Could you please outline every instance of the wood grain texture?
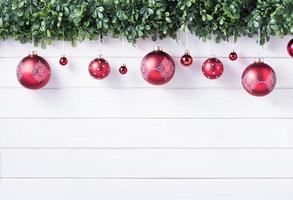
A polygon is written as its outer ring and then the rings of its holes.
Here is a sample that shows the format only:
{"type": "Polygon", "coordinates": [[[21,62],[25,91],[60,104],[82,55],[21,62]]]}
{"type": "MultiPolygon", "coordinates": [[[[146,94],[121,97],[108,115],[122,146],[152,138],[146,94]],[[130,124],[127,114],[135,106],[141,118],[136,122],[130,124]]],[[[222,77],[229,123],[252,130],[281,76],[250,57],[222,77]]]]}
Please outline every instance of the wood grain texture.
{"type": "Polygon", "coordinates": [[[105,118],[257,118],[293,118],[293,106],[292,102],[293,94],[293,90],[289,89],[283,89],[275,90],[270,96],[263,98],[258,98],[250,96],[243,89],[195,89],[191,90],[187,89],[163,89],[159,88],[143,89],[108,89],[81,88],[61,90],[55,89],[48,90],[30,91],[22,89],[4,89],[0,90],[1,101],[0,108],[0,118],[43,117],[56,118],[60,117],[77,118],[82,117],[105,118]]]}
{"type": "Polygon", "coordinates": [[[70,180],[2,180],[0,183],[0,196],[1,200],[19,200],[25,197],[31,200],[62,200],[66,199],[75,200],[94,200],[98,199],[109,200],[126,199],[131,200],[135,200],[139,199],[144,200],[160,200],[164,199],[173,200],[183,199],[194,200],[200,199],[227,200],[236,200],[259,199],[274,200],[278,199],[285,200],[291,200],[293,196],[292,186],[293,180],[78,180],[74,181],[70,180]],[[17,193],[15,190],[17,187],[17,193]]]}
{"type": "Polygon", "coordinates": [[[41,178],[45,177],[56,178],[80,178],[84,177],[97,178],[196,178],[286,178],[288,177],[293,178],[293,160],[289,159],[293,154],[293,150],[214,150],[210,149],[200,150],[140,150],[114,149],[100,150],[86,149],[84,150],[1,150],[1,176],[5,178],[32,177],[41,178]]]}
{"type": "Polygon", "coordinates": [[[103,44],[87,41],[74,48],[67,43],[62,53],[62,42],[57,42],[45,49],[38,48],[39,55],[45,56],[51,64],[53,78],[43,90],[31,91],[22,88],[16,80],[16,66],[21,58],[27,55],[32,45],[21,45],[17,42],[9,41],[1,42],[0,55],[0,200],[38,199],[49,200],[85,200],[97,199],[110,200],[124,199],[167,200],[195,199],[210,200],[260,200],[292,200],[293,168],[292,156],[293,152],[293,78],[293,61],[286,52],[286,45],[290,38],[278,39],[274,38],[261,49],[256,42],[256,38],[240,38],[235,47],[240,57],[238,61],[232,63],[226,58],[232,49],[232,44],[211,42],[203,43],[195,37],[190,37],[190,50],[195,57],[195,63],[189,70],[179,66],[178,60],[185,50],[184,36],[177,41],[169,39],[160,42],[166,52],[173,56],[177,65],[176,74],[170,83],[161,87],[151,86],[141,78],[139,66],[142,57],[153,49],[154,43],[149,40],[141,41],[135,47],[128,44],[124,50],[129,71],[125,77],[118,74],[118,68],[121,63],[121,40],[106,38],[103,44]],[[262,98],[251,97],[242,88],[240,78],[245,67],[253,61],[259,51],[265,58],[265,62],[273,67],[277,75],[277,89],[269,96],[262,98]],[[113,68],[108,79],[101,81],[94,80],[89,76],[87,67],[91,59],[97,56],[99,48],[113,68]],[[223,60],[225,72],[219,80],[213,81],[205,79],[201,73],[201,64],[213,52],[223,60]],[[69,58],[70,64],[67,68],[59,66],[58,58],[65,53],[69,58]]]}
{"type": "Polygon", "coordinates": [[[292,119],[192,119],[33,119],[0,119],[0,125],[1,129],[0,136],[0,148],[102,148],[293,148],[293,126],[292,119]]]}

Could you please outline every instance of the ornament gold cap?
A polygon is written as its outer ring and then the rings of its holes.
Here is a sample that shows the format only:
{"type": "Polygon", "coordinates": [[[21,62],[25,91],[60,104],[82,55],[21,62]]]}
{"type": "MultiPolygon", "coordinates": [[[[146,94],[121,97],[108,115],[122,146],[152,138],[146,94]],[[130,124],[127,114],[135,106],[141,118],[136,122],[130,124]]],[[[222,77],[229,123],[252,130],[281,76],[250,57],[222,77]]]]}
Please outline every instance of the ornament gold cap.
{"type": "Polygon", "coordinates": [[[264,60],[261,56],[260,51],[259,53],[258,51],[257,56],[254,61],[256,63],[260,62],[264,62],[264,60]]]}
{"type": "Polygon", "coordinates": [[[187,48],[184,53],[186,55],[190,55],[190,52],[187,48]]]}
{"type": "Polygon", "coordinates": [[[260,57],[256,57],[254,61],[255,63],[259,63],[262,62],[260,63],[264,62],[264,59],[260,57]]]}
{"type": "Polygon", "coordinates": [[[35,50],[31,50],[29,53],[30,57],[31,56],[37,55],[37,51],[35,50]]]}
{"type": "Polygon", "coordinates": [[[154,49],[154,51],[162,51],[163,50],[162,46],[155,46],[154,49]]]}
{"type": "Polygon", "coordinates": [[[213,52],[210,56],[210,58],[216,58],[216,56],[213,52]]]}

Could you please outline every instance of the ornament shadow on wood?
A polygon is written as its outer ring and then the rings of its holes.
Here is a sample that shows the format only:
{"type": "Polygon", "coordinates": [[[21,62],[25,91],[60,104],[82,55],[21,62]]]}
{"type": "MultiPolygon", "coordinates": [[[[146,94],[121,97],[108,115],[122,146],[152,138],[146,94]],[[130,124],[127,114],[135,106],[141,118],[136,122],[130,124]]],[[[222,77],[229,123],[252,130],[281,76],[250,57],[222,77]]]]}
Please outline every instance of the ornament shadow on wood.
{"type": "Polygon", "coordinates": [[[155,85],[162,85],[168,83],[173,77],[175,73],[175,63],[171,56],[170,55],[163,51],[161,47],[155,47],[155,49],[144,57],[141,63],[141,73],[144,79],[149,83],[155,85]]]}
{"type": "Polygon", "coordinates": [[[21,60],[17,67],[17,78],[20,84],[26,88],[36,90],[34,89],[39,89],[44,87],[49,81],[51,76],[51,71],[50,66],[46,60],[42,57],[37,55],[37,51],[32,51],[30,54],[21,60]]]}

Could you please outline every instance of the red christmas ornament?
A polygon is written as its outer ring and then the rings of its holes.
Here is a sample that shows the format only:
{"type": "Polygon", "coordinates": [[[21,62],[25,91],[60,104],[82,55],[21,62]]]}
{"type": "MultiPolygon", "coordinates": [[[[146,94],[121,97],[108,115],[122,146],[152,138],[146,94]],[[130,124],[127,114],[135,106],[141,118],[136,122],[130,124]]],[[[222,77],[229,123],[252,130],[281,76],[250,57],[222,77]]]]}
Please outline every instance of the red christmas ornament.
{"type": "Polygon", "coordinates": [[[233,61],[237,60],[238,56],[236,52],[234,51],[229,54],[229,58],[232,62],[233,61]]]}
{"type": "Polygon", "coordinates": [[[141,72],[144,79],[148,82],[155,85],[160,85],[165,84],[171,80],[175,72],[175,64],[171,56],[164,52],[161,48],[157,47],[156,48],[156,49],[148,54],[144,57],[141,63],[141,72]]]}
{"type": "Polygon", "coordinates": [[[35,51],[33,51],[30,55],[26,57],[21,60],[17,67],[17,77],[20,84],[26,88],[31,89],[39,89],[43,87],[49,82],[51,75],[51,70],[49,65],[47,61],[42,57],[37,55],[35,51]]]}
{"type": "Polygon", "coordinates": [[[191,55],[190,55],[188,51],[186,51],[184,55],[181,57],[180,62],[183,66],[189,66],[193,63],[193,59],[191,55]]]}
{"type": "Polygon", "coordinates": [[[276,84],[276,76],[274,71],[270,66],[259,60],[254,63],[248,66],[244,71],[242,75],[242,84],[245,90],[250,94],[254,96],[264,96],[270,93],[274,88],[276,84]]]}
{"type": "Polygon", "coordinates": [[[110,66],[108,62],[104,59],[100,57],[101,58],[97,58],[91,61],[88,68],[90,75],[96,79],[103,79],[109,75],[110,71],[110,66]]]}
{"type": "Polygon", "coordinates": [[[289,42],[287,46],[287,50],[290,56],[293,57],[293,37],[289,42]]]}
{"type": "Polygon", "coordinates": [[[202,64],[202,71],[205,77],[207,77],[209,79],[215,79],[219,78],[222,74],[224,70],[222,62],[216,58],[213,57],[208,59],[202,64]]]}
{"type": "Polygon", "coordinates": [[[59,61],[60,65],[64,66],[68,64],[68,60],[65,55],[61,57],[59,61]]]}
{"type": "Polygon", "coordinates": [[[128,70],[125,64],[123,64],[119,69],[120,74],[124,75],[125,74],[126,74],[128,70]]]}

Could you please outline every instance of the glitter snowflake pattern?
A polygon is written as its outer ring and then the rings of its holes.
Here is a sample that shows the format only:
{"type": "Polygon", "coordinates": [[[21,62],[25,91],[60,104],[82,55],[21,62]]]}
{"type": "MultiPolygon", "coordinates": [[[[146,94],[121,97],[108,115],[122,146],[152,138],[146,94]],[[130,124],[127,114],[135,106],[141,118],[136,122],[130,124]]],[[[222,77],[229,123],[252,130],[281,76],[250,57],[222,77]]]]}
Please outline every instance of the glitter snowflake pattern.
{"type": "Polygon", "coordinates": [[[269,78],[265,81],[261,81],[256,79],[252,79],[248,77],[250,76],[247,74],[242,78],[243,83],[246,87],[246,89],[250,92],[254,91],[258,85],[259,84],[265,84],[267,88],[267,89],[270,93],[274,88],[276,80],[276,77],[274,73],[271,73],[269,78]]]}
{"type": "Polygon", "coordinates": [[[20,81],[21,80],[23,76],[22,69],[23,68],[23,64],[21,64],[17,69],[17,79],[20,81]]]}
{"type": "Polygon", "coordinates": [[[159,71],[163,78],[166,80],[170,79],[170,77],[174,74],[174,70],[175,70],[173,66],[172,68],[173,64],[170,60],[165,57],[164,58],[160,64],[158,68],[158,69],[162,71],[159,71]]]}
{"type": "Polygon", "coordinates": [[[50,71],[48,70],[46,65],[40,61],[39,62],[35,64],[32,68],[32,75],[37,82],[41,82],[45,80],[46,78],[47,80],[47,78],[50,73],[50,71]]]}
{"type": "Polygon", "coordinates": [[[144,77],[149,77],[149,73],[150,73],[147,69],[149,68],[145,65],[147,65],[147,58],[144,58],[142,62],[142,66],[141,71],[144,77]]]}

